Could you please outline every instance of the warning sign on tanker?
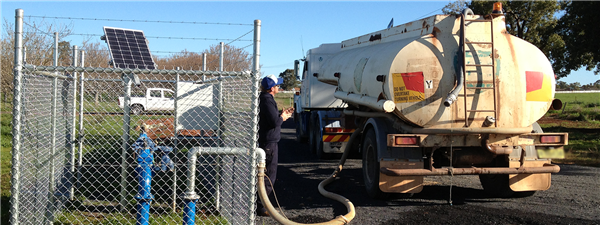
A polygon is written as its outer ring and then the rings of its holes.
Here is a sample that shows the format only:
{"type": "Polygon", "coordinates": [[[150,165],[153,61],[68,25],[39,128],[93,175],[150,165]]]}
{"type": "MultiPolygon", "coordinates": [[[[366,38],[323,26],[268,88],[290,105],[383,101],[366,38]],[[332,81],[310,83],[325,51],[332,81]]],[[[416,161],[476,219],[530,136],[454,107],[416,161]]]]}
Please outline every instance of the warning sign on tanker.
{"type": "Polygon", "coordinates": [[[393,73],[393,83],[394,103],[401,103],[416,102],[423,101],[425,97],[424,92],[424,79],[423,72],[414,72],[410,73],[393,73]]]}

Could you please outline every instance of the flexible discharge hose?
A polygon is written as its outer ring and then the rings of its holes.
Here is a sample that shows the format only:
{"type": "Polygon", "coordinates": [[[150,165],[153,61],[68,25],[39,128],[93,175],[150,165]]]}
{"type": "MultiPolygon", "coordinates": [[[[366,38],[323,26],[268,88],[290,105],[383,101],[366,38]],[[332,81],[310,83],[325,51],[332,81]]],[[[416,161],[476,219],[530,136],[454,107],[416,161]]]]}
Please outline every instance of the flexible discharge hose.
{"type": "MultiPolygon", "coordinates": [[[[338,164],[338,166],[331,176],[321,182],[318,186],[319,193],[324,196],[337,201],[345,205],[348,211],[347,215],[341,215],[332,220],[321,223],[312,223],[318,225],[327,225],[348,224],[355,216],[355,209],[353,204],[347,198],[329,191],[325,190],[325,186],[334,181],[338,174],[342,169],[349,154],[351,146],[353,146],[353,142],[357,139],[359,135],[362,131],[362,127],[359,127],[351,136],[346,148],[338,164]]],[[[299,225],[304,223],[297,223],[286,218],[277,211],[271,203],[266,193],[264,180],[265,172],[264,174],[265,166],[265,154],[262,149],[258,149],[259,154],[258,155],[258,184],[259,196],[263,205],[269,213],[273,219],[284,225],[299,225]]]]}

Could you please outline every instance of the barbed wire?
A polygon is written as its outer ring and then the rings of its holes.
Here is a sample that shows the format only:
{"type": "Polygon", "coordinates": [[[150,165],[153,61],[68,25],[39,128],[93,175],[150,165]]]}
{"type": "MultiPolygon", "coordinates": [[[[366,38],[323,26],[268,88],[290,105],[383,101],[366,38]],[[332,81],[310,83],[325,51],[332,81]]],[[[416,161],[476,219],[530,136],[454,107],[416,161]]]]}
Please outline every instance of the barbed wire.
{"type": "Polygon", "coordinates": [[[207,25],[233,25],[250,26],[254,26],[254,24],[232,23],[207,22],[202,22],[180,21],[171,21],[149,20],[144,20],[122,19],[113,19],[93,18],[89,18],[67,17],[57,17],[41,16],[37,16],[32,15],[28,16],[23,17],[38,18],[58,19],[79,20],[84,20],[101,21],[105,21],[128,22],[135,22],[158,23],[179,23],[184,24],[207,25]]]}
{"type": "Polygon", "coordinates": [[[245,36],[254,31],[254,29],[253,29],[251,30],[239,37],[226,44],[226,45],[230,45],[232,43],[236,41],[252,41],[252,40],[238,40],[245,36]]]}
{"type": "MultiPolygon", "coordinates": [[[[172,37],[152,36],[146,36],[146,38],[161,39],[171,39],[192,40],[198,40],[219,41],[232,41],[228,43],[228,44],[232,43],[236,41],[251,41],[253,40],[246,39],[242,39],[240,40],[241,37],[234,39],[230,39],[210,38],[201,38],[181,37],[172,37]]],[[[99,34],[69,34],[66,36],[73,36],[71,35],[78,36],[93,36],[100,37],[104,35],[99,34]]],[[[37,30],[44,33],[44,34],[52,36],[53,34],[48,33],[40,30],[28,24],[28,25],[37,30]]],[[[23,32],[26,33],[34,33],[32,32],[23,32]]],[[[248,34],[248,33],[242,36],[242,37],[248,34]]],[[[249,32],[249,33],[253,31],[253,30],[249,32]]]]}

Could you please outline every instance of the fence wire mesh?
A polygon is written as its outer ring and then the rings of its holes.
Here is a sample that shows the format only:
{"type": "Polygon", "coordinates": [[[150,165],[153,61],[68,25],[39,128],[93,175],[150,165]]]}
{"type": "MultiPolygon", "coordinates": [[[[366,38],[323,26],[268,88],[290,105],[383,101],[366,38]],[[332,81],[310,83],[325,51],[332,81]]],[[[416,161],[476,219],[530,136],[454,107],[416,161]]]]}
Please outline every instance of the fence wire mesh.
{"type": "Polygon", "coordinates": [[[19,151],[17,155],[20,165],[16,175],[19,179],[17,203],[13,202],[11,213],[19,215],[11,221],[18,224],[134,224],[139,221],[141,202],[149,202],[149,224],[183,224],[185,206],[192,191],[197,195],[195,222],[201,224],[252,224],[254,220],[255,195],[254,152],[256,138],[255,127],[256,116],[257,82],[250,73],[236,73],[222,74],[198,71],[153,70],[156,73],[136,74],[141,82],[139,86],[128,82],[130,75],[113,69],[78,72],[55,72],[55,66],[33,69],[23,69],[22,88],[21,104],[20,143],[14,143],[19,151]],[[152,173],[150,185],[146,186],[140,169],[148,168],[152,173]],[[144,146],[136,145],[136,140],[144,134],[149,137],[144,146]],[[129,114],[125,114],[127,106],[127,92],[131,93],[129,114]],[[149,186],[151,195],[145,196],[142,191],[149,186]],[[150,164],[143,164],[145,157],[153,158],[150,164]],[[143,155],[148,148],[150,155],[143,155]]]}

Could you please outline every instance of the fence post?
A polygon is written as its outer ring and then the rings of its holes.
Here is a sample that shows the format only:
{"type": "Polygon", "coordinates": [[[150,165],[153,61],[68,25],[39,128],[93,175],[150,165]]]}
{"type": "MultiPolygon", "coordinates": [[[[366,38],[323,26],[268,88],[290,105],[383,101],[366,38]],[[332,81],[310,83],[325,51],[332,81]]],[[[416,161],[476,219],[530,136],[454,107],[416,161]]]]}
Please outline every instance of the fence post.
{"type": "MultiPolygon", "coordinates": [[[[78,150],[79,150],[77,170],[77,187],[80,188],[81,184],[81,175],[82,163],[83,141],[85,133],[84,132],[83,121],[84,115],[83,117],[84,105],[84,72],[81,72],[80,77],[80,82],[79,115],[79,122],[78,145],[78,150]]],[[[81,50],[81,57],[80,66],[84,68],[85,55],[85,51],[81,50]]]]}
{"type": "Polygon", "coordinates": [[[10,209],[11,213],[9,223],[13,225],[19,225],[19,208],[20,174],[20,166],[21,124],[21,109],[22,105],[21,96],[22,67],[23,59],[22,60],[23,51],[22,46],[23,42],[23,19],[24,11],[21,9],[15,9],[15,42],[14,46],[15,50],[14,55],[14,64],[13,73],[14,77],[13,84],[14,82],[13,94],[13,118],[12,123],[13,127],[12,132],[13,137],[12,140],[13,146],[12,148],[11,189],[10,209]]]}
{"type": "Polygon", "coordinates": [[[51,99],[52,103],[51,110],[51,149],[50,162],[49,181],[49,185],[48,196],[49,202],[47,206],[46,217],[48,224],[52,224],[53,220],[54,204],[54,193],[55,185],[54,187],[55,179],[55,168],[56,146],[56,138],[57,116],[57,107],[58,85],[58,78],[54,76],[52,84],[52,95],[51,99]]]}
{"type": "MultiPolygon", "coordinates": [[[[73,71],[73,92],[72,119],[68,138],[69,144],[69,148],[71,153],[70,156],[70,177],[69,175],[70,187],[69,198],[72,202],[74,200],[74,196],[75,176],[76,178],[75,169],[75,164],[76,152],[75,148],[76,134],[76,130],[75,126],[77,118],[76,113],[77,115],[77,109],[76,105],[77,101],[77,72],[73,71]]],[[[73,67],[77,67],[78,63],[78,46],[74,45],[73,47],[72,64],[73,67]]]]}
{"type": "Polygon", "coordinates": [[[250,204],[248,215],[250,215],[248,219],[248,224],[254,224],[255,215],[254,211],[256,207],[256,166],[254,165],[256,161],[256,153],[255,148],[259,147],[257,146],[258,123],[258,101],[259,89],[258,89],[260,74],[259,61],[260,57],[260,44],[261,20],[255,20],[254,23],[253,58],[252,81],[253,82],[252,89],[252,94],[253,94],[251,106],[252,114],[252,138],[250,143],[250,147],[252,152],[251,166],[250,170],[251,176],[251,191],[247,194],[251,195],[250,198],[253,201],[250,204]]]}
{"type": "MultiPolygon", "coordinates": [[[[173,189],[172,196],[172,209],[175,214],[177,206],[176,204],[177,196],[176,194],[177,190],[177,166],[178,158],[177,156],[179,151],[178,146],[178,135],[177,130],[178,118],[178,109],[177,105],[179,98],[178,94],[179,92],[178,85],[180,81],[180,76],[179,71],[176,75],[175,89],[174,100],[174,113],[173,132],[174,136],[173,141],[173,159],[174,165],[173,169],[172,188],[173,189]]],[[[177,71],[181,68],[177,67],[177,71]]]]}

